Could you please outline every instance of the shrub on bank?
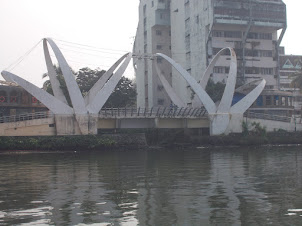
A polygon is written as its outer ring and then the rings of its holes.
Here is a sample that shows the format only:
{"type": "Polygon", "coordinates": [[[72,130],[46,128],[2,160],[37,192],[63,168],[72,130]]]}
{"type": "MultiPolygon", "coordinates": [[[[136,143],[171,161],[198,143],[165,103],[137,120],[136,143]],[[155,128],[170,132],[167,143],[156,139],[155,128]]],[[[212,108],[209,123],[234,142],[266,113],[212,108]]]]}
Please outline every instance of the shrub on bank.
{"type": "Polygon", "coordinates": [[[87,135],[89,136],[62,136],[40,137],[0,137],[0,150],[85,150],[105,148],[109,148],[113,147],[117,144],[114,139],[110,139],[110,137],[98,136],[93,136],[87,135]]]}

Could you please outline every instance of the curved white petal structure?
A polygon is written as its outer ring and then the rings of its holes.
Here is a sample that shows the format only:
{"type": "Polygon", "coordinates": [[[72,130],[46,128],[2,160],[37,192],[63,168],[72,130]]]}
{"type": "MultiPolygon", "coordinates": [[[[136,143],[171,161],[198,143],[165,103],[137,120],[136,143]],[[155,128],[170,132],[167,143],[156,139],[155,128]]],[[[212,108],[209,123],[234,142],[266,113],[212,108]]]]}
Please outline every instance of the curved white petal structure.
{"type": "MultiPolygon", "coordinates": [[[[5,71],[1,73],[6,80],[17,83],[46,106],[56,115],[58,122],[64,122],[61,124],[56,122],[57,134],[83,134],[96,133],[97,129],[97,114],[106,102],[118,83],[130,62],[132,58],[132,53],[128,53],[121,57],[95,84],[84,99],[77,84],[74,76],[63,55],[55,43],[49,37],[43,40],[45,59],[51,84],[54,92],[54,96],[41,89],[12,73],[5,71]],[[48,44],[50,45],[57,59],[63,74],[72,103],[73,107],[68,106],[66,99],[62,91],[49,53],[48,44]],[[63,127],[70,126],[66,129],[63,127]]],[[[243,114],[253,103],[261,93],[267,81],[263,80],[260,84],[241,100],[233,106],[231,106],[235,89],[237,73],[237,61],[235,51],[230,48],[224,48],[215,56],[208,67],[199,83],[184,69],[171,58],[161,53],[156,53],[154,57],[161,57],[168,61],[180,74],[191,87],[208,112],[210,123],[210,130],[212,135],[217,135],[238,130],[238,124],[240,128],[239,118],[243,118],[243,114]],[[211,73],[218,59],[226,51],[230,51],[231,54],[230,69],[223,96],[218,107],[215,104],[206,92],[205,89],[211,73]]],[[[179,97],[165,78],[161,72],[155,60],[155,65],[159,78],[172,101],[179,107],[185,107],[185,103],[179,97]]]]}
{"type": "Polygon", "coordinates": [[[55,97],[60,100],[64,103],[68,105],[68,103],[64,94],[60,86],[59,80],[58,80],[56,71],[55,71],[53,63],[50,56],[49,51],[47,44],[47,40],[45,39],[43,39],[43,43],[44,55],[48,72],[48,76],[50,81],[53,92],[55,97]]]}
{"type": "Polygon", "coordinates": [[[128,54],[123,63],[113,76],[111,76],[111,77],[101,90],[98,91],[98,92],[90,103],[88,104],[87,109],[90,113],[95,114],[99,112],[106,102],[118,83],[126,69],[129,64],[132,57],[132,53],[128,53],[128,54]]]}
{"type": "Polygon", "coordinates": [[[87,114],[87,111],[85,105],[84,99],[77,84],[75,79],[75,75],[72,72],[63,55],[57,46],[53,41],[52,39],[48,38],[45,39],[48,42],[53,50],[63,74],[69,94],[75,113],[76,114],[87,114]]]}
{"type": "Polygon", "coordinates": [[[128,53],[123,56],[102,76],[89,92],[85,101],[76,82],[75,77],[61,52],[52,39],[48,38],[43,40],[44,54],[49,77],[54,92],[54,96],[28,82],[16,75],[6,71],[2,72],[3,77],[8,81],[14,82],[21,86],[28,92],[39,100],[55,114],[57,134],[65,135],[97,133],[97,115],[111,94],[121,78],[127,67],[132,57],[132,53],[128,53]],[[65,97],[60,87],[60,84],[49,53],[48,44],[50,45],[58,61],[60,67],[72,102],[73,108],[68,105],[65,97]],[[117,68],[122,62],[122,65],[117,70],[117,68]]]}
{"type": "Polygon", "coordinates": [[[168,95],[173,103],[179,107],[186,107],[186,104],[181,100],[172,87],[161,72],[158,65],[157,61],[155,59],[155,66],[157,73],[158,76],[162,84],[168,95]]]}
{"type": "Polygon", "coordinates": [[[243,92],[247,89],[250,89],[252,85],[253,86],[256,86],[260,84],[263,80],[264,79],[256,79],[258,80],[254,80],[248,83],[244,84],[241,86],[237,88],[236,88],[235,92],[243,92]]]}
{"type": "Polygon", "coordinates": [[[214,113],[216,112],[216,108],[215,104],[210,97],[205,91],[205,90],[201,88],[201,87],[197,82],[190,74],[171,58],[161,53],[154,54],[163,58],[169,62],[180,74],[188,83],[197,95],[204,105],[209,114],[214,113]]]}
{"type": "Polygon", "coordinates": [[[231,107],[230,112],[231,113],[244,113],[256,100],[259,96],[263,90],[266,84],[266,81],[263,79],[261,83],[253,90],[247,95],[237,103],[233,106],[231,107]]]}
{"type": "Polygon", "coordinates": [[[96,96],[99,91],[100,90],[101,90],[107,81],[112,77],[113,73],[116,69],[121,63],[129,54],[128,52],[127,54],[123,55],[108,71],[104,73],[101,77],[94,85],[89,91],[85,97],[84,99],[85,101],[86,106],[90,104],[88,103],[92,103],[93,100],[96,96]]]}
{"type": "MultiPolygon", "coordinates": [[[[225,89],[221,100],[217,110],[218,113],[229,112],[232,102],[235,89],[237,73],[237,61],[236,54],[234,50],[230,48],[227,48],[225,49],[230,51],[231,58],[230,67],[225,89]]],[[[221,54],[222,54],[222,51],[221,51],[216,55],[221,54]]]]}
{"type": "Polygon", "coordinates": [[[19,85],[22,87],[33,96],[35,97],[47,107],[55,114],[72,114],[74,113],[73,109],[64,103],[48,93],[42,89],[41,89],[29,82],[23,79],[16,75],[6,71],[2,71],[1,73],[5,80],[17,83],[19,85]]]}
{"type": "Polygon", "coordinates": [[[206,70],[201,78],[199,82],[203,89],[206,89],[207,84],[211,74],[213,73],[213,70],[218,60],[221,56],[224,53],[231,48],[223,48],[225,49],[221,49],[214,57],[211,61],[206,70]]]}
{"type": "MultiPolygon", "coordinates": [[[[159,56],[163,58],[169,62],[180,74],[189,84],[193,90],[208,112],[210,121],[210,131],[212,135],[217,135],[227,133],[227,128],[229,128],[232,114],[241,115],[249,108],[261,93],[265,86],[266,81],[264,80],[251,92],[235,105],[231,107],[232,102],[235,91],[236,80],[237,74],[237,60],[235,51],[231,48],[224,48],[218,52],[213,59],[210,64],[207,68],[202,78],[198,84],[192,76],[177,63],[169,57],[161,53],[156,53],[155,56],[159,56]],[[230,51],[231,60],[230,63],[230,69],[227,80],[225,89],[222,98],[218,107],[217,108],[215,104],[206,92],[205,88],[215,65],[221,55],[227,51],[230,51]]],[[[169,84],[165,79],[159,70],[156,62],[155,64],[158,75],[163,84],[171,99],[175,97],[179,98],[175,92],[169,84]]]]}

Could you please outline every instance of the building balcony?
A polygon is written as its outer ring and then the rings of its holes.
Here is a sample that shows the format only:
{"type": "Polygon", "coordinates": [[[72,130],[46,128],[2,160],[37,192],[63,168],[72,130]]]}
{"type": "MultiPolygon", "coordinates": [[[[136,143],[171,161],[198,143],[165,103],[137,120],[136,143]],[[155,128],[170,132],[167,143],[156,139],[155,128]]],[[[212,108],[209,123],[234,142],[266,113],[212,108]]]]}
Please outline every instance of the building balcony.
{"type": "Polygon", "coordinates": [[[254,2],[256,1],[249,2],[245,2],[233,0],[213,0],[214,10],[214,21],[220,23],[243,24],[247,24],[251,19],[255,25],[264,26],[268,26],[275,27],[279,29],[285,26],[286,22],[286,5],[282,2],[254,2]]]}
{"type": "Polygon", "coordinates": [[[158,2],[157,9],[164,9],[169,10],[170,8],[170,4],[167,2],[158,2]]]}

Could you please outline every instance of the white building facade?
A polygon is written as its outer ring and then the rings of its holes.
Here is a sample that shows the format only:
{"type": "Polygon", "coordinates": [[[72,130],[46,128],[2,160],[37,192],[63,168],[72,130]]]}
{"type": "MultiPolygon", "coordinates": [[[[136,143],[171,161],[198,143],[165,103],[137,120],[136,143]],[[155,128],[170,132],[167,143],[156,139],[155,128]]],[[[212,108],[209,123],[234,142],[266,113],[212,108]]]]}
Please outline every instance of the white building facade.
{"type": "MultiPolygon", "coordinates": [[[[140,0],[140,17],[134,50],[135,54],[142,56],[149,56],[153,53],[160,52],[170,56],[192,75],[195,79],[199,81],[208,64],[218,51],[225,47],[231,47],[235,49],[238,60],[237,84],[243,84],[261,78],[265,78],[267,82],[266,89],[275,90],[280,88],[280,75],[278,65],[278,51],[280,43],[286,30],[286,7],[282,0],[210,0],[175,0],[171,1],[163,0],[140,0]],[[158,23],[158,11],[164,6],[165,13],[170,16],[166,19],[165,28],[170,35],[164,36],[161,49],[154,48],[158,42],[158,36],[152,36],[152,29],[162,25],[158,23]],[[144,43],[144,28],[147,28],[147,39],[144,43]],[[279,30],[280,36],[276,35],[279,30]]],[[[166,105],[170,103],[169,99],[165,99],[164,103],[158,101],[165,91],[157,92],[160,85],[152,65],[152,60],[146,58],[136,60],[138,93],[138,106],[145,107],[148,101],[148,107],[157,106],[161,104],[166,105]],[[148,80],[144,77],[148,74],[148,80]]],[[[166,65],[163,60],[161,68],[168,80],[181,98],[189,106],[194,106],[194,94],[178,73],[166,65]]],[[[230,57],[225,54],[217,63],[211,76],[214,82],[225,82],[229,71],[230,57]]]]}
{"type": "MultiPolygon", "coordinates": [[[[137,89],[138,94],[137,99],[137,106],[143,108],[147,108],[155,106],[161,106],[170,105],[170,100],[158,78],[156,72],[153,62],[152,54],[159,52],[163,53],[166,55],[171,56],[171,47],[170,2],[166,0],[158,0],[154,1],[146,0],[141,0],[139,7],[139,22],[134,47],[134,61],[136,73],[137,89]]],[[[157,59],[161,65],[161,69],[167,80],[171,83],[171,66],[161,59],[157,59]]]]}

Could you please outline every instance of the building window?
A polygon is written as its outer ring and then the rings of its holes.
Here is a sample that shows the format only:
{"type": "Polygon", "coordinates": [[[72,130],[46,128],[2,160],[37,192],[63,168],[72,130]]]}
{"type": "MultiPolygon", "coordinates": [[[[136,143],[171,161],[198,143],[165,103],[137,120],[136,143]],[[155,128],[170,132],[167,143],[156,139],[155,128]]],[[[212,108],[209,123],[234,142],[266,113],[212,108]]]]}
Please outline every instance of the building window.
{"type": "Polygon", "coordinates": [[[185,46],[187,51],[190,51],[190,34],[186,36],[185,39],[185,46]]]}
{"type": "Polygon", "coordinates": [[[161,36],[162,35],[162,31],[160,30],[156,30],[156,35],[161,36]]]}
{"type": "Polygon", "coordinates": [[[162,50],[162,45],[157,45],[156,48],[158,50],[162,50]]]}
{"type": "Polygon", "coordinates": [[[239,31],[224,31],[224,36],[228,38],[241,38],[242,37],[242,33],[239,31]]]}
{"type": "Polygon", "coordinates": [[[272,34],[270,33],[259,33],[259,37],[258,35],[259,39],[269,40],[272,40],[272,34]]]}
{"type": "Polygon", "coordinates": [[[224,35],[223,31],[213,31],[212,34],[213,37],[223,37],[224,35]]]}
{"type": "Polygon", "coordinates": [[[292,97],[288,97],[288,106],[293,106],[292,101],[293,98],[292,97]]]}
{"type": "Polygon", "coordinates": [[[245,69],[245,73],[248,74],[259,74],[259,68],[255,67],[248,67],[245,69]]]}
{"type": "Polygon", "coordinates": [[[146,13],[146,3],[143,7],[143,15],[147,14],[146,13]]]}
{"type": "Polygon", "coordinates": [[[282,106],[286,106],[286,97],[282,97],[281,100],[281,104],[282,106]]]}
{"type": "Polygon", "coordinates": [[[269,90],[275,89],[274,88],[274,86],[272,85],[266,85],[264,89],[269,90]]]}
{"type": "Polygon", "coordinates": [[[258,33],[248,33],[247,38],[252,39],[258,39],[258,33]]]}
{"type": "Polygon", "coordinates": [[[212,51],[215,56],[221,49],[222,48],[212,48],[212,51]]]}
{"type": "Polygon", "coordinates": [[[162,58],[157,57],[156,61],[157,59],[157,63],[162,63],[162,58]]]}
{"type": "Polygon", "coordinates": [[[273,73],[273,68],[260,68],[260,73],[263,75],[272,75],[273,73]]]}
{"type": "Polygon", "coordinates": [[[191,52],[187,52],[186,55],[186,62],[189,63],[191,62],[191,52]]]}
{"type": "Polygon", "coordinates": [[[146,44],[147,40],[147,31],[145,31],[144,34],[144,41],[146,44]]]}
{"type": "Polygon", "coordinates": [[[265,97],[266,101],[266,106],[271,106],[272,105],[271,96],[267,96],[265,97]]]}
{"type": "Polygon", "coordinates": [[[224,72],[224,67],[214,67],[214,68],[213,72],[219,74],[223,74],[224,72]]]}
{"type": "Polygon", "coordinates": [[[195,21],[198,25],[199,23],[199,16],[198,14],[195,18],[195,21]]]}
{"type": "Polygon", "coordinates": [[[272,57],[273,54],[272,51],[266,50],[260,50],[258,51],[259,53],[259,57],[272,57]]]}
{"type": "Polygon", "coordinates": [[[164,99],[160,98],[159,98],[157,102],[158,102],[158,105],[163,105],[164,103],[164,99]]]}

